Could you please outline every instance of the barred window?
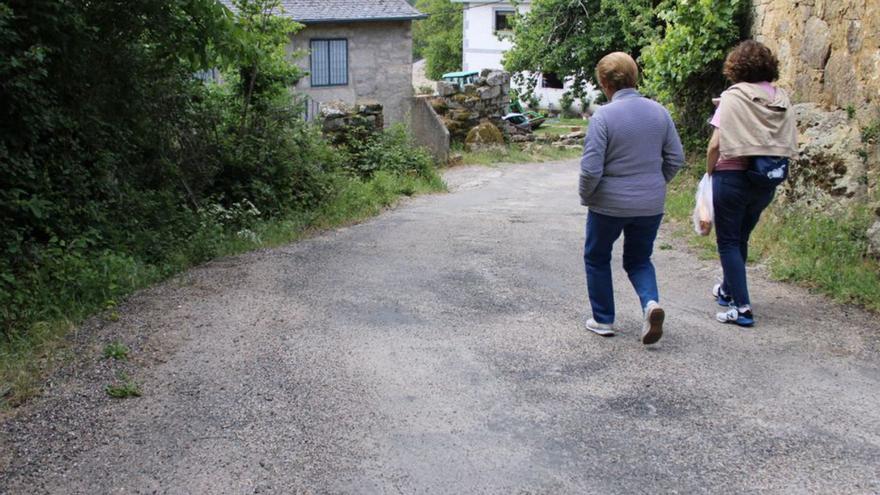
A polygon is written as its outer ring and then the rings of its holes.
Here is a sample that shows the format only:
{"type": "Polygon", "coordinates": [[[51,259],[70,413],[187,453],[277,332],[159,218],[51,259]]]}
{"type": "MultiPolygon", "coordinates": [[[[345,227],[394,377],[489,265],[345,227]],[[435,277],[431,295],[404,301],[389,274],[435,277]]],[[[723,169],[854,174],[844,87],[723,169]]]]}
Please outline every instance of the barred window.
{"type": "Polygon", "coordinates": [[[340,86],[348,84],[348,43],[346,39],[315,39],[310,41],[310,63],[311,87],[330,86],[340,86]]]}

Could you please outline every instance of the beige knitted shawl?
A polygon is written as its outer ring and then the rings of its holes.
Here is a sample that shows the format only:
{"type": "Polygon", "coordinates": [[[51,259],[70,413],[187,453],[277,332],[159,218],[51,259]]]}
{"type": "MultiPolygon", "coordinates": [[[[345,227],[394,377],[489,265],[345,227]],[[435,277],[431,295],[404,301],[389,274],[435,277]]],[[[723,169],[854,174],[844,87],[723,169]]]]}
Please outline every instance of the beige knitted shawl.
{"type": "Polygon", "coordinates": [[[795,157],[797,153],[797,128],[789,97],[783,89],[777,88],[775,97],[771,100],[761,86],[749,83],[737,83],[726,90],[721,94],[720,137],[720,151],[722,156],[729,157],[754,156],[780,156],[795,157]]]}

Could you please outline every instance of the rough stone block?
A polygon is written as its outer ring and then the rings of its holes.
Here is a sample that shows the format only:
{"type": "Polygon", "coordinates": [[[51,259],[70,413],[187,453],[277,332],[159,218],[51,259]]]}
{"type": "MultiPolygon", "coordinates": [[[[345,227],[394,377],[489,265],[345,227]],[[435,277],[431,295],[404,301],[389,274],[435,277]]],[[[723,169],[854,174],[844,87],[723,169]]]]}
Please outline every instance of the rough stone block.
{"type": "Polygon", "coordinates": [[[483,122],[469,131],[465,140],[466,147],[470,150],[492,149],[504,146],[504,136],[500,130],[493,124],[489,122],[483,122]]]}
{"type": "Polygon", "coordinates": [[[444,81],[437,81],[437,91],[439,95],[444,97],[451,96],[455,94],[460,92],[459,86],[456,84],[444,81]]]}
{"type": "Polygon", "coordinates": [[[485,100],[493,99],[501,95],[501,90],[500,86],[490,86],[488,87],[483,87],[478,89],[478,92],[480,99],[485,100]]]}
{"type": "Polygon", "coordinates": [[[451,112],[450,116],[453,120],[461,122],[471,120],[477,117],[474,113],[463,110],[456,110],[451,112]]]}
{"type": "Polygon", "coordinates": [[[447,112],[450,107],[446,100],[439,98],[433,98],[430,100],[430,104],[434,111],[439,114],[443,114],[447,112]]]}
{"type": "Polygon", "coordinates": [[[346,128],[348,124],[345,117],[335,117],[325,118],[323,122],[322,128],[324,132],[334,132],[346,128]]]}
{"type": "Polygon", "coordinates": [[[325,118],[334,118],[347,116],[353,112],[353,108],[348,104],[342,101],[329,101],[321,104],[321,116],[325,118]]]}
{"type": "Polygon", "coordinates": [[[509,81],[509,77],[506,72],[500,71],[492,71],[486,78],[487,84],[491,86],[499,86],[503,85],[507,81],[509,81]]]}
{"type": "Polygon", "coordinates": [[[368,115],[378,115],[383,113],[383,106],[378,102],[374,100],[366,100],[358,102],[357,107],[357,113],[368,115]]]}
{"type": "Polygon", "coordinates": [[[815,69],[823,69],[831,53],[831,34],[828,25],[822,20],[813,16],[807,22],[805,28],[805,41],[801,47],[800,58],[808,67],[815,69]]]}
{"type": "Polygon", "coordinates": [[[866,192],[866,164],[860,155],[863,146],[859,130],[842,109],[830,113],[815,104],[800,104],[793,107],[800,131],[799,146],[799,156],[792,164],[792,177],[783,185],[787,201],[802,198],[814,200],[830,197],[836,202],[863,198],[866,192]]]}

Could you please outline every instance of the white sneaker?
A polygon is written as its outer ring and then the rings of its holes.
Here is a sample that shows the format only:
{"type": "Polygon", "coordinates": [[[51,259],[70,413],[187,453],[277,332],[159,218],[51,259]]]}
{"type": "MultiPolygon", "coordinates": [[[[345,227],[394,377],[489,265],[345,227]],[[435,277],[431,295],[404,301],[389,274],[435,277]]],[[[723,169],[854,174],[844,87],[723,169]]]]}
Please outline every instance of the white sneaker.
{"type": "Polygon", "coordinates": [[[661,306],[656,301],[649,301],[645,309],[645,313],[641,340],[643,344],[648,345],[656,343],[662,336],[663,332],[662,327],[665,317],[665,313],[661,306]]]}
{"type": "Polygon", "coordinates": [[[599,335],[607,337],[614,336],[615,334],[612,324],[605,324],[596,322],[593,318],[589,318],[586,322],[586,328],[591,331],[599,335]]]}

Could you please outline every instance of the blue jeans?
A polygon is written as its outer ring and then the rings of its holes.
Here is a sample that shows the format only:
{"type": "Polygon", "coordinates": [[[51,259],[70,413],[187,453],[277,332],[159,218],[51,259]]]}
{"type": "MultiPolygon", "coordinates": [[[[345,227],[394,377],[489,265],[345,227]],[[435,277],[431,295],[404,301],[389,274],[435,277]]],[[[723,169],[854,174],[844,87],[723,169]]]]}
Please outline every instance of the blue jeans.
{"type": "Polygon", "coordinates": [[[614,242],[624,233],[623,266],[640,300],[642,309],[652,300],[659,302],[659,297],[655,271],[651,258],[654,243],[663,215],[640,217],[612,217],[590,211],[587,218],[584,257],[588,291],[594,319],[599,323],[612,324],[615,318],[614,296],[610,262],[614,242]]]}
{"type": "Polygon", "coordinates": [[[731,296],[737,306],[750,305],[745,264],[748,259],[748,243],[751,233],[757,224],[763,211],[773,200],[775,189],[758,188],[750,182],[743,171],[717,171],[712,176],[714,217],[717,245],[724,276],[722,287],[723,291],[731,296]]]}

